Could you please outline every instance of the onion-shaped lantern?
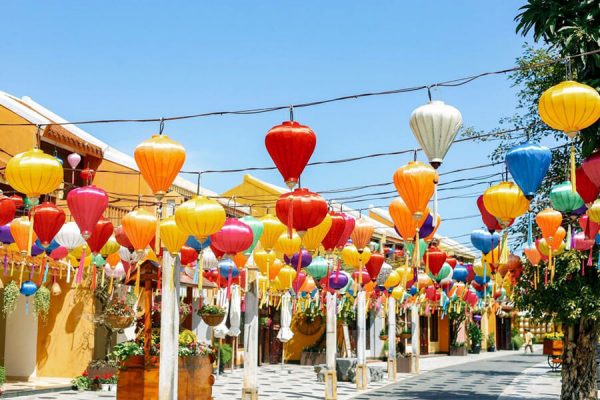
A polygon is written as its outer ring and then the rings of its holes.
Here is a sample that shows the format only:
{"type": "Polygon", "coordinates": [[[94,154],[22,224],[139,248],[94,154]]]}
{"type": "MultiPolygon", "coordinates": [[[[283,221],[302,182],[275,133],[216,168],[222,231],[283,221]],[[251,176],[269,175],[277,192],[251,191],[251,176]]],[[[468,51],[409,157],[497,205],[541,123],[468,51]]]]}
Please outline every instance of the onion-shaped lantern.
{"type": "Polygon", "coordinates": [[[245,216],[240,219],[240,221],[248,225],[251,229],[253,234],[253,238],[252,243],[248,248],[244,250],[244,255],[249,256],[253,251],[261,237],[264,229],[263,222],[256,218],[252,216],[245,216]]]}
{"type": "Polygon", "coordinates": [[[121,222],[124,230],[134,249],[140,254],[144,251],[154,237],[157,220],[157,217],[151,213],[143,209],[137,209],[130,212],[123,217],[121,222]]]}
{"type": "Polygon", "coordinates": [[[275,249],[286,256],[291,257],[295,253],[299,251],[301,244],[301,238],[294,231],[291,237],[285,232],[280,235],[280,236],[275,244],[275,249]]]}
{"type": "Polygon", "coordinates": [[[326,214],[322,221],[316,226],[307,230],[302,239],[302,244],[304,248],[311,252],[316,252],[321,245],[321,243],[331,228],[332,224],[332,218],[330,214],[326,214]]]}
{"type": "Polygon", "coordinates": [[[67,196],[67,205],[74,219],[81,231],[82,236],[86,239],[91,235],[92,231],[108,205],[108,194],[102,189],[92,185],[71,190],[67,196]]]}
{"type": "Polygon", "coordinates": [[[502,226],[506,227],[510,224],[512,220],[518,217],[527,211],[529,207],[529,202],[525,197],[519,187],[515,184],[511,182],[502,182],[487,189],[483,195],[483,202],[486,209],[495,217],[496,217],[502,226]]]}
{"type": "Polygon", "coordinates": [[[33,208],[32,213],[34,221],[33,228],[42,245],[44,248],[48,247],[65,222],[66,218],[65,212],[53,203],[45,202],[33,208]]]}
{"type": "Polygon", "coordinates": [[[287,186],[292,190],[297,184],[300,176],[312,155],[316,145],[316,136],[310,127],[298,123],[294,121],[287,121],[270,129],[265,138],[265,145],[272,159],[283,178],[287,186]]]}
{"type": "Polygon", "coordinates": [[[460,112],[456,108],[446,104],[442,101],[430,101],[429,103],[419,107],[412,112],[410,119],[410,127],[432,166],[436,169],[440,166],[462,124],[462,117],[460,112]]]}
{"type": "Polygon", "coordinates": [[[276,217],[270,214],[265,214],[260,220],[263,225],[263,231],[260,240],[261,246],[268,252],[272,250],[277,242],[280,236],[284,233],[286,229],[285,225],[280,222],[276,217]]]}
{"type": "Polygon", "coordinates": [[[584,202],[577,192],[573,192],[571,182],[566,181],[552,187],[549,195],[552,207],[559,211],[567,214],[572,212],[583,206],[584,202]]]}
{"type": "Polygon", "coordinates": [[[351,234],[352,244],[357,248],[358,252],[364,251],[368,246],[370,242],[374,232],[374,225],[369,221],[361,217],[357,220],[356,220],[354,228],[351,234]]]}
{"type": "Polygon", "coordinates": [[[307,230],[320,224],[326,216],[328,207],[326,201],[319,195],[304,188],[298,188],[292,192],[281,195],[276,203],[276,214],[280,221],[287,226],[289,230],[295,229],[301,238],[307,230]]]}
{"type": "Polygon", "coordinates": [[[70,251],[85,244],[85,240],[82,236],[79,228],[75,222],[66,222],[61,228],[57,234],[54,239],[62,246],[70,251]]]}
{"type": "Polygon", "coordinates": [[[134,151],[134,158],[142,176],[158,199],[162,198],[168,191],[184,163],[186,155],[184,147],[179,143],[171,139],[166,135],[158,134],[160,135],[154,135],[149,139],[144,141],[137,146],[134,151]]]}
{"type": "Polygon", "coordinates": [[[33,231],[32,242],[29,241],[29,236],[31,228],[31,223],[28,217],[25,216],[14,219],[10,224],[10,232],[20,252],[24,255],[30,252],[30,243],[34,243],[37,237],[33,231]]]}
{"type": "Polygon", "coordinates": [[[57,189],[63,180],[63,168],[60,162],[54,157],[49,155],[38,149],[33,149],[28,151],[18,154],[11,158],[6,165],[5,173],[6,179],[10,185],[16,190],[23,193],[36,204],[40,195],[50,193],[57,189]]]}
{"type": "Polygon", "coordinates": [[[89,238],[86,240],[90,249],[94,253],[100,253],[105,244],[106,244],[114,232],[114,227],[111,221],[107,218],[101,217],[96,224],[89,238]]]}
{"type": "Polygon", "coordinates": [[[582,164],[582,167],[585,173],[597,188],[600,188],[600,151],[597,151],[584,160],[582,164]]]}
{"type": "Polygon", "coordinates": [[[589,178],[583,167],[578,167],[576,170],[576,191],[581,197],[585,204],[589,206],[597,199],[600,192],[600,187],[589,178]]]}
{"type": "Polygon", "coordinates": [[[16,214],[16,209],[17,209],[16,205],[14,201],[8,197],[0,196],[0,226],[8,224],[9,222],[13,220],[16,214]]]}
{"type": "Polygon", "coordinates": [[[162,244],[167,250],[171,255],[176,255],[186,243],[188,235],[177,226],[174,216],[170,216],[160,222],[160,235],[162,244]]]}
{"type": "Polygon", "coordinates": [[[312,258],[312,261],[306,269],[306,272],[316,280],[320,280],[327,275],[328,268],[328,264],[326,259],[320,256],[312,258]]]}
{"type": "Polygon", "coordinates": [[[232,256],[247,249],[247,248],[251,246],[253,239],[253,233],[251,227],[235,218],[227,218],[222,228],[211,236],[211,243],[219,250],[228,255],[232,256]]]}
{"type": "Polygon", "coordinates": [[[175,212],[175,218],[177,226],[189,235],[193,235],[201,241],[220,230],[224,225],[226,218],[225,208],[215,200],[202,196],[198,196],[179,205],[175,212]]]}
{"type": "Polygon", "coordinates": [[[514,180],[522,191],[527,199],[531,200],[534,197],[535,193],[541,184],[550,166],[552,155],[550,149],[542,145],[531,143],[524,143],[509,150],[506,154],[505,159],[505,163],[514,180]]]}
{"type": "Polygon", "coordinates": [[[553,236],[561,225],[562,221],[562,215],[560,212],[550,208],[546,208],[538,213],[535,218],[536,222],[542,233],[542,236],[547,240],[553,237],[553,236]]]}
{"type": "Polygon", "coordinates": [[[400,196],[404,201],[416,220],[420,220],[426,212],[428,203],[434,192],[437,179],[437,175],[435,171],[432,167],[417,161],[413,161],[404,166],[399,168],[395,173],[393,178],[395,186],[400,196]]]}

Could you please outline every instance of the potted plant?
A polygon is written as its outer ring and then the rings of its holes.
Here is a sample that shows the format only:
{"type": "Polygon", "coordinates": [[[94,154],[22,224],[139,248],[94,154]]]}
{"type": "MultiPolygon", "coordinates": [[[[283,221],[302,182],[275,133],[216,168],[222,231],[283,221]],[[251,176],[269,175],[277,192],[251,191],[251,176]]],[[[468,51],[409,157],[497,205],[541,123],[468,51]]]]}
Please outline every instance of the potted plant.
{"type": "Polygon", "coordinates": [[[267,328],[271,326],[272,324],[272,319],[269,317],[264,316],[259,318],[259,326],[263,328],[267,328]]]}
{"type": "Polygon", "coordinates": [[[50,307],[50,302],[51,294],[49,289],[45,286],[41,285],[34,295],[33,298],[33,307],[34,315],[40,318],[44,323],[47,319],[50,307]]]}
{"type": "Polygon", "coordinates": [[[117,380],[118,378],[116,373],[113,373],[107,380],[109,387],[109,391],[114,392],[116,392],[117,388],[117,380]]]}
{"type": "Polygon", "coordinates": [[[553,333],[549,333],[544,336],[543,345],[543,354],[548,355],[558,355],[562,354],[563,348],[563,344],[564,334],[555,332],[553,333]]]}
{"type": "Polygon", "coordinates": [[[106,360],[102,359],[100,360],[93,360],[88,364],[87,371],[88,375],[93,376],[97,375],[102,376],[109,374],[114,375],[118,368],[118,362],[113,359],[106,360]]]}
{"type": "Polygon", "coordinates": [[[495,352],[496,348],[495,347],[495,335],[491,333],[487,335],[487,351],[490,352],[495,352]]]}
{"type": "Polygon", "coordinates": [[[75,390],[82,391],[91,390],[92,384],[91,380],[89,378],[87,371],[84,371],[81,375],[74,378],[71,382],[72,386],[75,390]]]}
{"type": "Polygon", "coordinates": [[[467,351],[466,344],[463,342],[453,341],[450,347],[449,354],[451,356],[467,356],[467,351]]]}
{"type": "Polygon", "coordinates": [[[104,311],[104,321],[114,329],[124,329],[130,327],[135,317],[135,313],[133,309],[124,299],[120,300],[117,299],[110,302],[106,307],[104,311]]]}
{"type": "Polygon", "coordinates": [[[387,326],[384,326],[381,330],[379,334],[379,339],[383,341],[387,341],[388,339],[388,337],[387,326]]]}
{"type": "Polygon", "coordinates": [[[448,315],[450,326],[450,334],[451,332],[449,355],[454,356],[467,356],[467,350],[462,336],[459,340],[459,334],[464,328],[464,323],[466,319],[469,308],[469,304],[463,300],[457,299],[452,301],[448,309],[448,315]]]}
{"type": "Polygon", "coordinates": [[[408,328],[404,328],[400,333],[399,335],[402,340],[406,340],[411,339],[412,333],[412,331],[408,328]]]}
{"type": "Polygon", "coordinates": [[[106,374],[99,378],[100,388],[101,391],[110,391],[110,382],[114,374],[106,374]]]}
{"type": "Polygon", "coordinates": [[[134,341],[126,341],[115,345],[110,355],[111,359],[119,363],[121,368],[124,368],[128,366],[144,366],[144,351],[141,345],[134,341]]]}
{"type": "Polygon", "coordinates": [[[298,331],[302,334],[306,336],[310,336],[315,334],[321,329],[324,324],[323,317],[323,312],[321,308],[317,306],[311,305],[305,309],[302,313],[302,317],[296,321],[296,327],[298,331]]]}
{"type": "Polygon", "coordinates": [[[470,323],[468,327],[468,334],[470,345],[470,352],[473,354],[479,354],[481,350],[481,345],[483,337],[482,331],[479,326],[475,323],[470,323]]]}
{"type": "Polygon", "coordinates": [[[300,365],[315,365],[322,364],[326,363],[326,355],[324,346],[325,338],[325,332],[315,343],[310,346],[304,348],[301,354],[300,365]]]}
{"type": "Polygon", "coordinates": [[[5,384],[6,380],[6,372],[4,366],[0,366],[0,396],[2,395],[3,391],[3,385],[5,384]]]}
{"type": "Polygon", "coordinates": [[[3,312],[5,317],[9,315],[16,310],[18,298],[20,293],[20,289],[14,280],[4,287],[3,292],[3,312]]]}
{"type": "Polygon", "coordinates": [[[203,321],[209,326],[213,327],[219,325],[223,320],[225,316],[225,308],[215,305],[211,305],[203,304],[201,308],[198,311],[198,315],[200,315],[203,321]]]}

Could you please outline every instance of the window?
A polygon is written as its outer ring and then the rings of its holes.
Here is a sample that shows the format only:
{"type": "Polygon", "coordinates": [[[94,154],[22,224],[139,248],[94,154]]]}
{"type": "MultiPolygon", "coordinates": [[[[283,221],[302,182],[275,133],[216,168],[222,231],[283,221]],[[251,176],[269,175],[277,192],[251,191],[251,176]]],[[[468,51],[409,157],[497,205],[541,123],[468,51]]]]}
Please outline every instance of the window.
{"type": "Polygon", "coordinates": [[[429,317],[430,323],[430,328],[429,332],[430,336],[430,342],[438,342],[438,312],[437,311],[433,312],[432,311],[430,318],[429,317]]]}

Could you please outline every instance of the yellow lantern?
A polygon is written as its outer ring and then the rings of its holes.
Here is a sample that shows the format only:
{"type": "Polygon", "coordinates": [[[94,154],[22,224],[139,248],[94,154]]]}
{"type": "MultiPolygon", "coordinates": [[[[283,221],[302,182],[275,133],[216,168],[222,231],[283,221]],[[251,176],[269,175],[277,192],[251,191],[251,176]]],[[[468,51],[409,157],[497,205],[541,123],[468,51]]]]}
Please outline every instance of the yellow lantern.
{"type": "Polygon", "coordinates": [[[31,226],[31,222],[28,217],[24,216],[14,219],[10,224],[10,232],[12,236],[22,255],[29,254],[31,243],[37,239],[36,234],[32,231],[31,226]],[[31,241],[28,239],[31,232],[33,236],[31,241]]]}
{"type": "Polygon", "coordinates": [[[302,244],[305,249],[309,251],[314,253],[320,248],[321,242],[325,237],[329,231],[331,227],[332,223],[332,219],[330,214],[328,213],[319,225],[316,226],[307,230],[302,239],[302,244]]]}
{"type": "Polygon", "coordinates": [[[502,182],[489,188],[484,192],[483,197],[484,206],[489,213],[496,217],[503,227],[508,226],[512,220],[525,213],[529,207],[529,202],[524,195],[519,187],[515,184],[511,182],[502,182]]]}
{"type": "Polygon", "coordinates": [[[272,266],[277,258],[276,253],[272,252],[268,252],[262,249],[260,250],[255,250],[253,254],[253,260],[261,274],[267,276],[268,267],[272,266]]]}
{"type": "Polygon", "coordinates": [[[594,202],[587,211],[587,214],[592,221],[598,223],[600,223],[600,199],[598,199],[594,201],[594,202]]]}
{"type": "Polygon", "coordinates": [[[292,284],[295,278],[297,273],[296,270],[287,265],[284,265],[280,270],[278,276],[276,278],[280,280],[282,286],[286,289],[292,288],[292,284]]]}
{"type": "MultiPolygon", "coordinates": [[[[301,244],[301,239],[299,235],[294,231],[291,238],[289,236],[287,232],[281,233],[275,245],[276,250],[280,252],[289,257],[296,253],[300,250],[301,244]]],[[[263,233],[264,236],[264,230],[263,233]]]]}
{"type": "Polygon", "coordinates": [[[400,274],[402,281],[403,282],[405,283],[414,279],[414,269],[408,266],[401,266],[396,269],[396,271],[400,274]]]}
{"type": "Polygon", "coordinates": [[[109,255],[114,254],[118,252],[120,248],[120,244],[117,242],[116,238],[113,234],[100,250],[100,254],[106,259],[109,255]]]}
{"type": "Polygon", "coordinates": [[[267,290],[268,286],[268,281],[266,276],[261,274],[259,274],[257,280],[258,278],[258,287],[260,292],[264,292],[267,290]]]}
{"type": "Polygon", "coordinates": [[[491,277],[492,273],[492,267],[491,269],[492,264],[497,264],[498,262],[499,250],[497,246],[495,249],[486,254],[483,258],[483,262],[476,262],[473,266],[473,270],[477,276],[484,277],[491,277]]]}
{"type": "Polygon", "coordinates": [[[141,208],[139,208],[130,212],[123,217],[121,222],[126,235],[132,244],[135,250],[139,253],[143,252],[146,247],[150,244],[155,235],[155,229],[157,222],[157,217],[149,212],[141,208]]]}
{"type": "Polygon", "coordinates": [[[347,245],[342,249],[341,254],[343,262],[347,265],[357,269],[365,266],[369,260],[371,256],[371,252],[369,247],[365,247],[361,254],[354,245],[347,245]]]}
{"type": "Polygon", "coordinates": [[[401,277],[397,270],[393,270],[388,277],[384,283],[384,287],[387,289],[397,286],[401,281],[401,277]]]}
{"type": "Polygon", "coordinates": [[[577,132],[590,126],[600,117],[600,96],[596,90],[590,86],[573,81],[564,81],[544,91],[540,98],[539,103],[539,113],[542,120],[548,125],[554,129],[562,131],[571,138],[575,137],[577,132]]]}
{"type": "Polygon", "coordinates": [[[226,215],[225,210],[222,205],[215,200],[202,196],[197,196],[192,199],[185,202],[178,207],[175,212],[175,220],[178,227],[186,234],[196,236],[201,242],[209,236],[220,230],[224,224],[226,219],[226,215]]]}
{"type": "Polygon", "coordinates": [[[6,165],[5,173],[6,179],[10,185],[16,190],[26,194],[29,199],[35,204],[40,195],[47,194],[56,190],[63,181],[63,169],[61,164],[56,158],[49,155],[38,149],[34,149],[18,154],[11,158],[6,165]]]}
{"type": "Polygon", "coordinates": [[[418,288],[421,289],[434,285],[433,281],[429,275],[424,273],[419,273],[418,276],[418,288]]]}
{"type": "Polygon", "coordinates": [[[290,287],[286,287],[282,282],[278,275],[275,279],[270,282],[270,288],[276,291],[281,291],[285,290],[290,287]]]}
{"type": "MultiPolygon", "coordinates": [[[[550,248],[547,243],[546,239],[540,239],[538,243],[538,248],[541,254],[547,257],[549,257],[550,253],[550,248]]],[[[555,245],[553,244],[554,250],[552,251],[552,255],[553,257],[561,254],[565,251],[566,245],[567,244],[563,241],[562,241],[555,245]]]]}
{"type": "Polygon", "coordinates": [[[160,222],[160,234],[163,246],[173,255],[176,255],[181,249],[181,247],[185,245],[188,235],[179,228],[176,223],[174,216],[170,216],[160,222]]]}
{"type": "Polygon", "coordinates": [[[154,135],[149,139],[139,144],[134,151],[134,158],[142,176],[148,184],[156,197],[160,199],[164,196],[180,171],[185,159],[186,155],[184,147],[179,143],[171,139],[166,135],[158,134],[160,135],[154,135]]]}
{"type": "Polygon", "coordinates": [[[403,298],[405,291],[405,289],[404,288],[400,286],[395,286],[391,293],[391,295],[392,297],[397,300],[401,300],[403,298]]]}
{"type": "Polygon", "coordinates": [[[276,217],[271,214],[267,214],[260,218],[260,219],[263,224],[263,232],[260,238],[260,242],[262,247],[268,252],[272,250],[277,242],[282,233],[286,231],[286,226],[282,223],[276,217]]]}

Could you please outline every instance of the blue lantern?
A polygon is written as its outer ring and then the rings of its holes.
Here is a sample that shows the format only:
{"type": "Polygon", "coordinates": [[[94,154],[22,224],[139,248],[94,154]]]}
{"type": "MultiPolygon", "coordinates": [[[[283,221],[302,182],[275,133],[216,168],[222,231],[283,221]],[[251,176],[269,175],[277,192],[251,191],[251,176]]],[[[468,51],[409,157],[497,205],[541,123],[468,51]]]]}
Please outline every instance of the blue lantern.
{"type": "Polygon", "coordinates": [[[462,264],[457,264],[453,272],[453,279],[454,279],[458,282],[460,282],[467,283],[468,271],[464,265],[462,264]]]}
{"type": "Polygon", "coordinates": [[[472,232],[470,238],[473,245],[476,249],[480,250],[483,254],[487,254],[496,247],[499,243],[500,237],[495,231],[492,235],[488,230],[479,229],[472,232]]]}
{"type": "Polygon", "coordinates": [[[235,277],[239,276],[239,271],[232,260],[230,258],[226,258],[219,262],[219,272],[222,278],[228,278],[230,273],[231,273],[232,278],[237,278],[235,277]]]}
{"type": "Polygon", "coordinates": [[[552,155],[550,149],[541,145],[527,142],[510,149],[506,154],[505,159],[505,163],[511,175],[526,197],[530,200],[535,196],[535,193],[541,184],[550,166],[552,155]]]}

